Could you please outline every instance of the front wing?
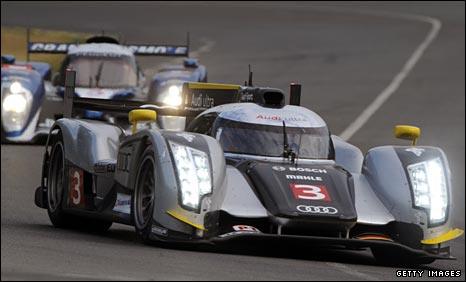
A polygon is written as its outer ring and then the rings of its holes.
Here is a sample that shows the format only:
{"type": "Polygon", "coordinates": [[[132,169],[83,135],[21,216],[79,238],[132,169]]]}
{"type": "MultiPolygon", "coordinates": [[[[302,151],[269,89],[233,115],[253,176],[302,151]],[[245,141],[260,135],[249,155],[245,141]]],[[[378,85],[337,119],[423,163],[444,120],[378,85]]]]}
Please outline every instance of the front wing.
{"type": "Polygon", "coordinates": [[[226,245],[242,244],[246,243],[253,246],[290,246],[288,245],[327,248],[361,249],[372,248],[386,249],[391,251],[395,251],[402,256],[413,257],[417,259],[455,259],[455,257],[450,256],[449,251],[445,252],[432,253],[425,250],[418,250],[399,243],[389,241],[334,238],[311,236],[289,235],[284,235],[268,234],[252,232],[234,232],[222,235],[210,239],[209,242],[219,245],[226,245]]]}

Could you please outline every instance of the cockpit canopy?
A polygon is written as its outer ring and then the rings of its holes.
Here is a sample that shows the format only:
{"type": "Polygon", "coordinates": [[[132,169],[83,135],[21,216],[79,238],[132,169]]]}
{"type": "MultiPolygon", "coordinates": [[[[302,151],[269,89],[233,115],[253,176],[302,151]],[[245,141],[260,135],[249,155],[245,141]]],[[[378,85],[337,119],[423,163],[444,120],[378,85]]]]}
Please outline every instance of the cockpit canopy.
{"type": "Polygon", "coordinates": [[[198,117],[188,126],[188,131],[211,135],[220,143],[225,153],[229,153],[273,157],[282,157],[284,152],[284,145],[287,144],[299,158],[308,159],[334,159],[334,151],[328,128],[323,120],[316,114],[302,107],[292,106],[286,106],[281,109],[266,108],[252,103],[238,103],[225,105],[213,108],[198,117]],[[286,133],[285,140],[284,128],[286,133]]]}
{"type": "Polygon", "coordinates": [[[213,127],[213,136],[219,141],[225,153],[232,153],[254,155],[272,157],[283,157],[285,141],[289,146],[289,148],[295,152],[299,158],[314,159],[328,159],[330,154],[330,139],[327,127],[309,128],[300,128],[294,127],[286,128],[286,142],[283,127],[239,122],[221,118],[217,118],[213,127]]]}
{"type": "Polygon", "coordinates": [[[69,67],[76,71],[76,87],[95,88],[120,88],[137,87],[137,66],[134,57],[126,56],[86,56],[80,55],[82,56],[70,56],[69,67]]]}

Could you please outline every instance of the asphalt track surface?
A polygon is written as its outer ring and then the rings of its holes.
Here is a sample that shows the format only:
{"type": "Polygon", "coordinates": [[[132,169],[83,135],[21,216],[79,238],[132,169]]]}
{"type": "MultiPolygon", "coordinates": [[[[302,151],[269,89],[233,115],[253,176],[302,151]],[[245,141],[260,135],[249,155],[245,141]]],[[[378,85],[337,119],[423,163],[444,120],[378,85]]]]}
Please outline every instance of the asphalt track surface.
{"type": "MultiPolygon", "coordinates": [[[[404,19],[400,14],[422,15],[434,18],[441,22],[441,29],[399,87],[349,140],[363,150],[380,145],[406,143],[393,138],[392,129],[396,123],[418,124],[422,129],[420,144],[438,146],[444,149],[449,158],[453,179],[453,201],[456,212],[453,219],[455,226],[464,228],[465,110],[465,3],[402,3],[369,4],[347,3],[337,5],[330,3],[184,3],[79,3],[23,3],[1,2],[1,25],[16,25],[92,32],[103,30],[122,33],[128,42],[183,42],[186,30],[191,32],[193,47],[208,69],[210,82],[242,83],[247,77],[247,65],[252,63],[255,84],[286,89],[292,80],[303,84],[302,104],[321,114],[334,134],[342,133],[391,82],[432,28],[431,24],[409,17],[404,19]]],[[[143,245],[137,242],[132,228],[115,224],[105,236],[52,228],[45,210],[34,207],[33,194],[39,183],[43,147],[31,146],[1,145],[1,280],[15,279],[182,280],[395,280],[395,268],[377,265],[369,252],[322,252],[302,247],[296,250],[282,249],[272,246],[267,250],[242,251],[238,253],[206,252],[143,245]]],[[[437,261],[425,268],[424,280],[429,269],[462,270],[462,277],[456,279],[465,280],[464,237],[453,243],[453,254],[459,259],[455,261],[437,261]]],[[[157,59],[141,58],[141,66],[150,74],[161,61],[157,59]]]]}

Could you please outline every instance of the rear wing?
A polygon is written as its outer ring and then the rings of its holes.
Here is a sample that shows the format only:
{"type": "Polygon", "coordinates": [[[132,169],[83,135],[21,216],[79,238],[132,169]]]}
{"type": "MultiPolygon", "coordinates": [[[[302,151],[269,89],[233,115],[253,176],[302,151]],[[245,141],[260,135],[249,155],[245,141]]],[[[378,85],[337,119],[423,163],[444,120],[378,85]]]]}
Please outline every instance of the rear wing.
{"type": "MultiPolygon", "coordinates": [[[[75,80],[76,72],[72,70],[66,70],[64,104],[64,117],[72,118],[75,108],[99,111],[126,113],[134,109],[141,108],[151,108],[157,111],[159,116],[184,116],[190,118],[195,117],[207,109],[221,105],[231,103],[249,102],[258,104],[266,107],[279,108],[285,106],[285,95],[280,89],[244,86],[229,84],[186,82],[183,85],[181,94],[182,102],[180,107],[171,107],[156,103],[143,101],[127,100],[110,100],[104,99],[82,98],[75,96],[75,80]]],[[[301,92],[301,84],[290,84],[290,105],[299,105],[301,92]]]]}
{"type": "MultiPolygon", "coordinates": [[[[190,42],[189,33],[187,33],[186,45],[158,44],[119,44],[117,40],[108,41],[108,43],[118,44],[131,50],[135,55],[144,56],[166,56],[185,57],[189,57],[190,42]]],[[[75,48],[79,45],[79,43],[70,43],[48,42],[30,42],[28,37],[27,48],[28,54],[40,53],[43,54],[67,54],[70,49],[75,48]]],[[[81,43],[81,44],[94,43],[88,39],[87,43],[81,43]]],[[[95,43],[100,42],[105,42],[103,41],[95,41],[95,43]]]]}
{"type": "Polygon", "coordinates": [[[64,111],[63,116],[67,118],[73,117],[78,109],[116,113],[127,113],[134,109],[143,108],[147,108],[156,110],[159,116],[177,116],[194,117],[209,108],[228,103],[240,102],[240,92],[241,86],[237,85],[227,84],[199,83],[184,83],[182,90],[182,103],[180,107],[171,107],[156,103],[144,101],[126,100],[116,100],[85,98],[80,98],[75,95],[75,85],[76,71],[66,69],[64,103],[64,111]]]}

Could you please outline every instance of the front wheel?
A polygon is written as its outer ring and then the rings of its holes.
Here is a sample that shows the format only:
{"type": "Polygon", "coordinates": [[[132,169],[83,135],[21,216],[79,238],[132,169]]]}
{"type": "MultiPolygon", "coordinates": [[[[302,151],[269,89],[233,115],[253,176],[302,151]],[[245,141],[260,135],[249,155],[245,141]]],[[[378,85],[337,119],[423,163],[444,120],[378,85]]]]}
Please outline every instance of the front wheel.
{"type": "Polygon", "coordinates": [[[147,148],[142,157],[142,160],[138,168],[137,177],[132,204],[132,211],[135,228],[138,238],[145,243],[150,243],[150,236],[153,219],[153,214],[155,203],[155,164],[153,151],[147,148]]]}

